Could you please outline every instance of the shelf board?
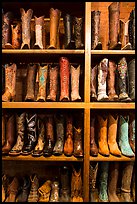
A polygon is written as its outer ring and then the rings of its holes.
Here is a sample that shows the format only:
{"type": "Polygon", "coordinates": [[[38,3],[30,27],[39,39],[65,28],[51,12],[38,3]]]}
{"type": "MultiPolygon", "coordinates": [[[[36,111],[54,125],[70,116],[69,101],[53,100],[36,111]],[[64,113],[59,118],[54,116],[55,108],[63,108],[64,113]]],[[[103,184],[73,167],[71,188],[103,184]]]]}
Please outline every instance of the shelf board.
{"type": "Polygon", "coordinates": [[[133,102],[128,103],[124,102],[90,102],[88,106],[92,109],[135,109],[135,103],[133,102]]]}
{"type": "Polygon", "coordinates": [[[125,54],[128,55],[135,55],[135,50],[91,50],[91,54],[95,55],[106,54],[123,55],[125,54]]]}
{"type": "Polygon", "coordinates": [[[99,156],[95,157],[90,156],[90,161],[135,161],[135,157],[130,157],[132,158],[128,157],[122,155],[121,157],[117,157],[112,155],[108,155],[110,156],[108,157],[103,156],[99,154],[97,155],[99,156]]]}
{"type": "Polygon", "coordinates": [[[75,161],[82,162],[83,160],[83,158],[77,158],[73,156],[69,157],[65,156],[66,155],[55,156],[53,155],[49,157],[39,156],[41,157],[33,157],[32,155],[22,156],[24,155],[20,155],[18,156],[2,156],[2,160],[5,161],[12,161],[10,160],[18,161],[16,160],[23,161],[53,161],[51,162],[56,161],[68,161],[66,162],[71,161],[75,161]]]}

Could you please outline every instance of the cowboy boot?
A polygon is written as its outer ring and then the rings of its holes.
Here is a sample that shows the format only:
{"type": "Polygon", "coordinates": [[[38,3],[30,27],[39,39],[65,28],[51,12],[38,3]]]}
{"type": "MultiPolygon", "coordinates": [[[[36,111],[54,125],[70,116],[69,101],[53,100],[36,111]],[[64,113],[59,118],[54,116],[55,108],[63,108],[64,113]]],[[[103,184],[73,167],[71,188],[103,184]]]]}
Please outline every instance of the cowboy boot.
{"type": "Polygon", "coordinates": [[[57,91],[58,87],[57,89],[58,83],[58,76],[59,70],[58,66],[56,66],[48,65],[50,66],[49,69],[49,79],[50,77],[49,82],[49,93],[47,97],[47,101],[56,101],[57,97],[57,91]]]}
{"type": "Polygon", "coordinates": [[[6,66],[2,65],[2,96],[4,94],[5,90],[5,67],[6,66]]]}
{"type": "Polygon", "coordinates": [[[57,181],[55,181],[51,184],[52,188],[49,202],[59,202],[59,182],[57,181]]]}
{"type": "Polygon", "coordinates": [[[11,42],[11,26],[13,19],[13,14],[12,12],[8,12],[4,14],[3,12],[2,17],[2,48],[10,49],[13,48],[11,42]]]}
{"type": "Polygon", "coordinates": [[[124,21],[120,19],[120,31],[119,36],[121,44],[122,42],[121,50],[131,50],[132,48],[131,43],[129,41],[128,29],[129,25],[129,20],[125,22],[124,21]]]}
{"type": "Polygon", "coordinates": [[[11,25],[12,33],[12,47],[15,49],[20,49],[21,47],[22,35],[21,24],[22,23],[18,22],[13,25],[11,25]]]}
{"type": "Polygon", "coordinates": [[[64,155],[68,156],[72,156],[73,152],[73,120],[72,115],[67,115],[66,118],[66,137],[64,145],[64,155]]]}
{"type": "Polygon", "coordinates": [[[25,101],[34,101],[35,96],[34,92],[35,94],[35,85],[36,77],[37,69],[37,65],[35,64],[28,64],[27,71],[27,89],[26,94],[25,101]]]}
{"type": "Polygon", "coordinates": [[[74,26],[74,33],[75,47],[77,49],[84,49],[83,36],[83,18],[74,17],[74,22],[73,20],[74,26]]]}
{"type": "Polygon", "coordinates": [[[37,157],[41,156],[43,153],[44,143],[44,139],[45,133],[44,124],[42,120],[41,121],[39,117],[37,124],[38,126],[38,141],[32,153],[32,156],[37,157]]]}
{"type": "Polygon", "coordinates": [[[70,70],[70,64],[68,58],[64,57],[61,57],[59,61],[60,71],[60,86],[61,88],[60,101],[70,101],[69,94],[69,80],[70,82],[69,78],[70,72],[69,74],[70,70]]]}
{"type": "Polygon", "coordinates": [[[116,114],[109,114],[108,117],[108,145],[110,153],[115,156],[121,156],[121,151],[119,149],[116,138],[117,136],[117,131],[118,119],[118,115],[116,114]]]}
{"type": "Polygon", "coordinates": [[[108,49],[111,50],[120,50],[121,48],[121,42],[118,42],[118,38],[119,26],[120,8],[120,2],[113,2],[113,4],[112,2],[108,8],[109,16],[109,45],[108,49]]]}
{"type": "Polygon", "coordinates": [[[73,32],[73,16],[69,14],[65,14],[63,18],[64,26],[64,45],[65,49],[75,49],[75,44],[73,32]]]}
{"type": "Polygon", "coordinates": [[[127,62],[125,57],[124,57],[119,60],[117,69],[118,73],[118,77],[119,91],[119,100],[121,101],[125,101],[123,102],[127,101],[131,101],[131,100],[128,95],[127,92],[127,67],[128,69],[127,64],[127,62]]]}
{"type": "Polygon", "coordinates": [[[22,153],[23,155],[27,155],[31,154],[37,143],[38,139],[37,121],[37,114],[32,114],[26,113],[26,127],[27,131],[26,140],[22,149],[22,153]]]}
{"type": "Polygon", "coordinates": [[[109,156],[109,151],[107,139],[107,128],[108,116],[104,114],[102,116],[98,114],[97,116],[98,120],[98,141],[99,149],[99,153],[104,156],[109,156]]]}
{"type": "Polygon", "coordinates": [[[82,130],[83,129],[74,127],[74,149],[73,153],[74,157],[83,157],[83,153],[82,140],[82,130]]]}
{"type": "Polygon", "coordinates": [[[98,149],[95,139],[95,121],[96,119],[94,115],[91,116],[90,132],[90,155],[92,156],[96,156],[94,157],[98,156],[98,149]]]}
{"type": "Polygon", "coordinates": [[[38,17],[34,16],[35,20],[35,37],[36,41],[33,47],[35,49],[44,49],[43,42],[44,28],[44,15],[40,17],[38,17]]]}
{"type": "Polygon", "coordinates": [[[108,202],[108,191],[107,193],[108,187],[108,174],[109,166],[109,162],[108,162],[104,161],[106,162],[101,162],[100,165],[100,170],[99,185],[99,202],[108,202]]]}
{"type": "Polygon", "coordinates": [[[48,180],[45,182],[44,183],[38,190],[39,194],[39,198],[38,202],[49,202],[49,200],[51,189],[51,183],[53,183],[49,180],[48,180]]]}
{"type": "Polygon", "coordinates": [[[82,181],[81,168],[76,169],[76,167],[75,169],[73,165],[72,169],[71,184],[71,202],[83,202],[82,191],[83,191],[82,186],[82,181]]]}
{"type": "Polygon", "coordinates": [[[79,67],[75,67],[71,65],[70,74],[71,72],[71,101],[81,101],[81,98],[79,94],[79,85],[80,71],[80,65],[77,66],[79,67]]]}
{"type": "Polygon", "coordinates": [[[2,176],[2,199],[4,203],[8,195],[8,187],[10,183],[10,177],[8,175],[4,174],[2,176]]]}
{"type": "Polygon", "coordinates": [[[61,11],[57,9],[51,8],[50,11],[50,44],[48,48],[49,49],[56,49],[57,47],[57,37],[59,34],[59,24],[61,15],[61,11]]]}
{"type": "Polygon", "coordinates": [[[131,190],[131,191],[133,202],[135,202],[135,162],[134,164],[132,176],[131,190]]]}
{"type": "Polygon", "coordinates": [[[46,135],[45,143],[43,151],[43,155],[46,157],[47,156],[51,156],[53,152],[54,144],[54,125],[53,116],[51,115],[47,115],[47,117],[45,121],[45,125],[46,135]]]}
{"type": "Polygon", "coordinates": [[[128,64],[128,82],[129,92],[129,96],[133,102],[134,100],[135,102],[135,59],[132,59],[128,64]]]}
{"type": "Polygon", "coordinates": [[[70,191],[69,176],[69,170],[67,166],[63,166],[61,170],[61,184],[60,195],[61,193],[60,197],[60,201],[63,202],[70,202],[70,191]]]}
{"type": "Polygon", "coordinates": [[[6,202],[15,202],[16,200],[17,195],[19,190],[19,181],[17,177],[15,176],[12,181],[8,187],[7,193],[8,195],[5,201],[6,202]]]}
{"type": "Polygon", "coordinates": [[[55,119],[56,127],[56,137],[57,135],[56,140],[56,142],[53,150],[53,154],[56,155],[62,155],[63,151],[64,141],[64,116],[62,114],[58,115],[55,119]]]}
{"type": "Polygon", "coordinates": [[[91,66],[90,82],[90,97],[91,101],[97,101],[97,74],[98,66],[97,65],[92,68],[91,66]]]}
{"type": "Polygon", "coordinates": [[[90,162],[89,175],[89,182],[90,196],[90,202],[98,202],[98,189],[96,187],[97,174],[98,170],[98,162],[90,162]]]}
{"type": "Polygon", "coordinates": [[[91,29],[92,27],[91,32],[91,49],[94,50],[102,50],[102,44],[99,40],[100,34],[100,16],[101,12],[99,11],[92,11],[91,14],[91,29]]]}
{"type": "Polygon", "coordinates": [[[131,157],[135,156],[135,155],[130,146],[129,141],[128,134],[128,130],[129,116],[127,115],[120,115],[119,120],[119,136],[118,140],[120,141],[118,141],[121,152],[124,156],[131,157]]]}
{"type": "Polygon", "coordinates": [[[33,10],[32,9],[28,9],[26,13],[25,10],[22,8],[20,8],[21,17],[22,23],[22,40],[21,49],[30,49],[31,32],[31,19],[33,14],[33,10]]]}
{"type": "Polygon", "coordinates": [[[6,102],[13,101],[15,100],[16,92],[16,88],[15,90],[16,84],[16,79],[17,67],[15,63],[14,63],[10,65],[7,64],[5,68],[5,91],[3,95],[2,96],[2,101],[6,102]]]}
{"type": "Polygon", "coordinates": [[[116,161],[112,162],[109,162],[109,171],[108,186],[108,196],[109,202],[120,202],[120,201],[116,193],[117,189],[118,178],[119,172],[119,162],[115,162],[116,161]]]}
{"type": "Polygon", "coordinates": [[[129,24],[128,30],[129,34],[129,41],[131,44],[132,45],[132,49],[135,50],[135,9],[133,9],[130,14],[129,21],[130,19],[129,24]]]}
{"type": "Polygon", "coordinates": [[[39,184],[39,180],[37,175],[36,174],[32,174],[30,177],[31,185],[29,194],[28,198],[28,202],[38,202],[39,196],[38,192],[39,184]]]}
{"type": "Polygon", "coordinates": [[[4,146],[6,139],[6,134],[5,136],[6,130],[6,121],[5,116],[2,112],[2,148],[4,146]]]}
{"type": "Polygon", "coordinates": [[[114,61],[113,60],[109,60],[108,67],[108,72],[107,83],[108,93],[109,101],[118,101],[118,95],[116,94],[115,87],[115,74],[117,67],[114,61]]]}
{"type": "Polygon", "coordinates": [[[25,127],[25,112],[24,112],[20,114],[16,114],[16,124],[17,138],[16,142],[12,149],[10,150],[9,155],[11,155],[15,156],[20,155],[24,144],[25,127]]]}
{"type": "Polygon", "coordinates": [[[97,100],[100,101],[108,101],[108,97],[106,93],[106,80],[108,73],[108,60],[109,59],[105,58],[99,63],[98,68],[98,87],[97,100]]]}
{"type": "Polygon", "coordinates": [[[23,184],[21,188],[21,192],[18,196],[16,200],[16,202],[27,202],[28,200],[29,193],[30,187],[31,181],[30,183],[30,178],[27,176],[23,176],[23,184]]]}
{"type": "Polygon", "coordinates": [[[15,138],[16,140],[15,135],[15,128],[16,130],[15,123],[16,125],[15,121],[15,117],[14,114],[9,115],[11,114],[7,115],[6,118],[6,140],[4,146],[2,148],[2,155],[7,155],[14,145],[15,143],[15,138]]]}
{"type": "Polygon", "coordinates": [[[40,66],[39,64],[38,70],[38,74],[39,88],[37,98],[36,102],[37,101],[42,101],[40,102],[46,101],[46,86],[47,78],[48,66],[47,64],[43,66],[40,66]]]}
{"type": "Polygon", "coordinates": [[[123,171],[122,169],[122,175],[121,190],[121,196],[120,198],[122,202],[132,202],[131,195],[131,183],[133,171],[134,162],[130,161],[128,162],[124,162],[122,167],[123,171]]]}
{"type": "Polygon", "coordinates": [[[135,114],[134,113],[130,113],[129,116],[129,143],[131,148],[134,153],[135,153],[135,114]]]}

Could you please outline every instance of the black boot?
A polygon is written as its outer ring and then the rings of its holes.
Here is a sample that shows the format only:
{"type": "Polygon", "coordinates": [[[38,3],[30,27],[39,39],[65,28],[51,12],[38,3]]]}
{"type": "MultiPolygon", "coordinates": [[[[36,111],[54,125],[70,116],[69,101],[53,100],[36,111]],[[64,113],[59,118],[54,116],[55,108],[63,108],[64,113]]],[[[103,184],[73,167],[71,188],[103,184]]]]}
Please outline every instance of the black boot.
{"type": "Polygon", "coordinates": [[[135,9],[133,9],[130,14],[129,21],[130,19],[129,24],[128,30],[129,34],[129,41],[131,44],[132,45],[132,49],[135,50],[135,9]]]}
{"type": "Polygon", "coordinates": [[[80,18],[74,17],[74,33],[75,45],[76,49],[84,49],[83,38],[83,18],[80,18]]]}
{"type": "Polygon", "coordinates": [[[129,96],[133,102],[134,100],[135,102],[135,59],[132,59],[128,64],[128,83],[129,87],[128,85],[129,89],[129,96]]]}

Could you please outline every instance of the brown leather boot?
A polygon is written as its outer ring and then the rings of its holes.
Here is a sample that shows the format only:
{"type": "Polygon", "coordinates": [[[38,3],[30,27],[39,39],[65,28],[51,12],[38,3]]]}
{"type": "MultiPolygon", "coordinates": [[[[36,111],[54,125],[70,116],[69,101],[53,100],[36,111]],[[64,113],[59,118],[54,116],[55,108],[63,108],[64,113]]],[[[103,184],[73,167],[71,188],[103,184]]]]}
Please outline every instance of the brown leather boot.
{"type": "Polygon", "coordinates": [[[128,73],[128,92],[129,96],[133,102],[134,100],[135,102],[135,59],[133,59],[129,61],[128,66],[128,71],[127,69],[128,73]]]}
{"type": "Polygon", "coordinates": [[[39,180],[37,175],[36,174],[32,174],[30,177],[31,184],[30,191],[28,198],[28,202],[38,202],[39,196],[38,192],[39,184],[39,180]]]}
{"type": "Polygon", "coordinates": [[[47,97],[47,101],[56,101],[57,99],[57,92],[58,86],[57,88],[58,84],[58,78],[59,70],[58,66],[55,66],[49,65],[49,93],[47,97]]]}
{"type": "Polygon", "coordinates": [[[59,202],[59,182],[57,181],[55,181],[51,184],[52,188],[49,202],[59,202]]]}
{"type": "Polygon", "coordinates": [[[70,64],[68,58],[64,57],[61,57],[59,61],[60,71],[60,86],[61,88],[60,101],[70,101],[69,94],[69,80],[70,68],[70,64]]]}
{"type": "Polygon", "coordinates": [[[12,47],[15,49],[20,49],[21,48],[22,34],[22,27],[20,22],[17,22],[13,25],[11,25],[12,33],[12,47]]]}
{"type": "Polygon", "coordinates": [[[43,40],[43,36],[45,32],[44,31],[44,15],[40,17],[38,17],[34,16],[35,20],[35,37],[36,41],[33,47],[35,49],[44,49],[43,40]]]}
{"type": "Polygon", "coordinates": [[[30,22],[31,24],[31,19],[33,14],[33,10],[31,9],[29,9],[25,12],[26,11],[22,8],[20,8],[21,17],[22,23],[22,42],[21,49],[30,49],[31,32],[31,26],[30,22]]]}
{"type": "Polygon", "coordinates": [[[35,64],[28,64],[27,71],[27,87],[25,101],[34,101],[35,85],[36,77],[37,69],[37,65],[35,64]]]}
{"type": "Polygon", "coordinates": [[[16,125],[15,121],[15,117],[14,114],[10,114],[6,116],[6,141],[3,147],[2,148],[2,153],[3,155],[7,155],[12,148],[15,143],[16,138],[15,137],[15,123],[16,125]]]}
{"type": "Polygon", "coordinates": [[[129,115],[129,143],[131,147],[131,148],[135,154],[135,115],[132,111],[129,115]]]}
{"type": "Polygon", "coordinates": [[[5,91],[3,95],[2,96],[2,101],[8,102],[9,101],[14,101],[15,99],[16,91],[15,86],[16,88],[16,77],[17,67],[15,63],[11,64],[13,65],[8,65],[7,63],[7,66],[5,68],[5,91]]]}
{"type": "Polygon", "coordinates": [[[72,64],[71,66],[71,70],[70,68],[71,76],[71,101],[81,101],[81,98],[79,94],[79,85],[80,71],[80,65],[79,65],[76,67],[75,68],[72,64]]]}
{"type": "Polygon", "coordinates": [[[2,65],[2,96],[4,94],[5,90],[5,65],[2,65]]]}
{"type": "Polygon", "coordinates": [[[114,61],[113,60],[109,60],[108,67],[108,72],[107,83],[108,93],[109,101],[118,101],[118,95],[116,94],[115,87],[115,74],[117,67],[114,61]]]}
{"type": "Polygon", "coordinates": [[[84,49],[83,36],[83,18],[74,17],[74,23],[73,21],[74,25],[74,33],[75,47],[77,49],[84,49]]]}
{"type": "Polygon", "coordinates": [[[95,139],[95,117],[93,114],[91,117],[90,132],[90,155],[93,156],[98,156],[98,149],[95,139]]]}
{"type": "Polygon", "coordinates": [[[49,180],[48,180],[45,182],[44,183],[38,190],[39,194],[39,198],[38,202],[49,202],[50,194],[51,190],[51,186],[52,182],[49,180]]]}
{"type": "Polygon", "coordinates": [[[42,101],[40,102],[45,101],[46,101],[46,86],[47,78],[48,66],[47,64],[43,66],[39,65],[38,70],[38,74],[39,88],[37,97],[37,101],[42,101]]]}
{"type": "Polygon", "coordinates": [[[6,125],[5,116],[3,112],[2,115],[2,148],[4,146],[6,139],[6,134],[5,136],[6,131],[5,127],[6,129],[6,125]]]}
{"type": "Polygon", "coordinates": [[[114,162],[109,162],[109,170],[108,185],[108,198],[110,202],[120,202],[120,201],[116,193],[117,189],[117,185],[119,172],[119,162],[118,162],[112,161],[114,162]]]}
{"type": "Polygon", "coordinates": [[[16,143],[10,151],[9,154],[10,155],[16,156],[21,154],[21,153],[24,143],[25,127],[25,115],[26,113],[24,112],[20,114],[16,114],[16,124],[17,138],[16,143]]]}
{"type": "Polygon", "coordinates": [[[76,157],[83,157],[83,153],[82,140],[82,130],[79,126],[79,128],[74,127],[74,148],[73,155],[76,157]]]}
{"type": "Polygon", "coordinates": [[[115,156],[121,156],[121,151],[120,151],[116,140],[117,134],[118,119],[118,115],[114,113],[115,114],[109,114],[108,117],[108,145],[110,153],[115,156]]]}
{"type": "Polygon", "coordinates": [[[12,181],[8,187],[8,191],[7,192],[8,195],[5,201],[6,202],[15,202],[16,200],[17,195],[19,190],[19,181],[17,177],[15,176],[12,181]]]}
{"type": "Polygon", "coordinates": [[[107,140],[107,126],[108,116],[104,114],[100,115],[99,114],[97,115],[98,119],[98,137],[99,153],[102,154],[104,156],[109,156],[109,150],[107,140]]]}
{"type": "Polygon", "coordinates": [[[133,170],[134,162],[130,161],[128,162],[121,162],[123,163],[122,168],[122,177],[121,192],[121,198],[120,198],[122,202],[132,202],[131,195],[131,183],[133,170]]]}
{"type": "Polygon", "coordinates": [[[68,156],[72,156],[73,152],[73,123],[72,125],[73,121],[72,115],[67,115],[66,118],[66,137],[64,145],[64,155],[68,156]]]}
{"type": "Polygon", "coordinates": [[[31,184],[29,176],[25,175],[25,177],[24,175],[22,179],[23,183],[21,187],[21,191],[18,195],[16,199],[16,202],[27,202],[28,201],[28,197],[30,189],[30,184],[31,184]]]}
{"type": "Polygon", "coordinates": [[[131,189],[131,193],[133,201],[134,203],[135,201],[135,161],[134,164],[132,177],[131,189]]]}
{"type": "Polygon", "coordinates": [[[50,11],[50,44],[48,48],[49,49],[56,49],[57,47],[57,35],[59,35],[59,24],[61,15],[61,11],[57,9],[51,8],[50,11]]]}
{"type": "Polygon", "coordinates": [[[119,25],[120,9],[120,2],[113,2],[113,4],[112,2],[108,8],[109,16],[109,45],[108,49],[111,50],[120,50],[121,48],[121,42],[118,42],[118,37],[119,25]]]}
{"type": "Polygon", "coordinates": [[[97,78],[98,66],[97,65],[95,66],[92,68],[91,67],[90,81],[90,97],[91,101],[97,101],[97,78]]]}

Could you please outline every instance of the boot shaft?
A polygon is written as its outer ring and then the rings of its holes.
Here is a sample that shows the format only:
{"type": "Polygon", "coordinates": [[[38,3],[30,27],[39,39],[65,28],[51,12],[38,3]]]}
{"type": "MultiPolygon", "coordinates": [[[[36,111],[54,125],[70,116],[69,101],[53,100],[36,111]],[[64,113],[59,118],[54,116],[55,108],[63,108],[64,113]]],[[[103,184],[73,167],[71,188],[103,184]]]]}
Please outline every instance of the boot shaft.
{"type": "Polygon", "coordinates": [[[91,192],[95,190],[96,188],[96,184],[98,169],[98,162],[93,163],[95,162],[90,162],[89,175],[89,180],[90,190],[91,192]]]}
{"type": "Polygon", "coordinates": [[[117,68],[117,66],[115,62],[111,60],[109,60],[108,65],[108,73],[107,80],[108,92],[108,96],[110,94],[114,94],[112,95],[116,94],[115,89],[115,75],[117,68]]]}
{"type": "Polygon", "coordinates": [[[133,102],[135,99],[135,59],[131,60],[128,64],[128,80],[129,92],[129,96],[133,102]]]}
{"type": "Polygon", "coordinates": [[[83,39],[83,18],[74,17],[74,35],[75,45],[76,49],[83,49],[84,48],[83,39]]]}
{"type": "Polygon", "coordinates": [[[128,43],[129,43],[128,26],[129,28],[129,21],[128,19],[125,23],[124,21],[120,19],[120,28],[119,37],[120,41],[122,44],[122,48],[128,43]]]}
{"type": "Polygon", "coordinates": [[[70,69],[71,75],[71,101],[81,101],[81,98],[79,94],[79,86],[80,72],[80,65],[79,65],[76,67],[75,68],[72,64],[70,69]]]}
{"type": "Polygon", "coordinates": [[[44,33],[45,35],[44,28],[44,15],[39,17],[34,16],[35,22],[35,39],[36,41],[34,45],[34,48],[43,49],[44,49],[43,41],[44,39],[44,33]]]}
{"type": "Polygon", "coordinates": [[[135,48],[135,9],[133,9],[130,14],[129,21],[130,19],[128,31],[129,33],[129,42],[131,43],[133,51],[135,48]]]}
{"type": "Polygon", "coordinates": [[[47,115],[45,127],[46,129],[46,138],[52,140],[50,141],[54,141],[54,129],[53,116],[51,115],[47,115]]]}
{"type": "Polygon", "coordinates": [[[50,202],[59,202],[59,182],[57,181],[55,181],[51,184],[52,188],[50,198],[50,202]]]}
{"type": "Polygon", "coordinates": [[[90,92],[91,100],[95,100],[96,102],[97,98],[97,94],[96,96],[97,88],[97,76],[98,66],[97,65],[92,68],[91,66],[90,82],[90,92]]]}
{"type": "Polygon", "coordinates": [[[22,35],[22,30],[21,23],[19,22],[15,23],[17,24],[11,25],[12,33],[12,45],[14,49],[20,49],[21,45],[22,35]]]}

